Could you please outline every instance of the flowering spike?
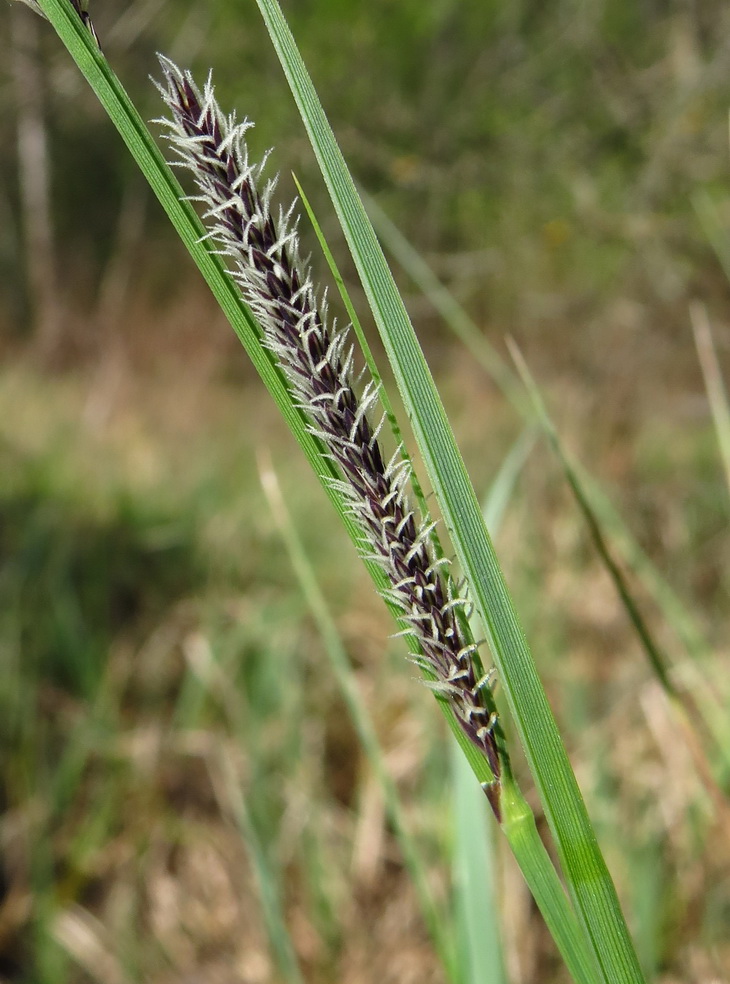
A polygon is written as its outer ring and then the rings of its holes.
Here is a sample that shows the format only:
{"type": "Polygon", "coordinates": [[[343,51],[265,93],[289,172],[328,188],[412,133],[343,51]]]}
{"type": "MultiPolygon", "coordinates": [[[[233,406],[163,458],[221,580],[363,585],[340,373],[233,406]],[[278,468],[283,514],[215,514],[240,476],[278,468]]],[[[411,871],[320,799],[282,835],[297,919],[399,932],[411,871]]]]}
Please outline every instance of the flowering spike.
{"type": "Polygon", "coordinates": [[[327,457],[336,464],[340,478],[330,480],[360,526],[360,553],[380,567],[390,582],[383,594],[421,650],[410,658],[431,678],[425,684],[452,707],[462,730],[487,759],[494,779],[485,789],[495,812],[499,818],[499,781],[505,754],[490,685],[490,673],[484,674],[464,613],[468,603],[448,573],[449,561],[434,551],[433,521],[417,518],[406,497],[412,469],[401,445],[389,459],[384,456],[378,437],[383,417],[374,428],[369,417],[378,399],[379,385],[368,379],[360,396],[355,390],[354,351],[350,338],[350,327],[328,321],[324,295],[316,295],[308,263],[301,259],[294,204],[272,216],[271,200],[276,180],[259,187],[264,164],[250,164],[246,136],[252,122],[224,115],[217,104],[210,75],[201,93],[191,75],[161,57],[164,85],[158,86],[172,117],[162,122],[178,163],[192,171],[210,237],[217,251],[227,258],[230,272],[262,328],[264,342],[285,375],[295,404],[307,415],[309,431],[323,443],[327,457]]]}

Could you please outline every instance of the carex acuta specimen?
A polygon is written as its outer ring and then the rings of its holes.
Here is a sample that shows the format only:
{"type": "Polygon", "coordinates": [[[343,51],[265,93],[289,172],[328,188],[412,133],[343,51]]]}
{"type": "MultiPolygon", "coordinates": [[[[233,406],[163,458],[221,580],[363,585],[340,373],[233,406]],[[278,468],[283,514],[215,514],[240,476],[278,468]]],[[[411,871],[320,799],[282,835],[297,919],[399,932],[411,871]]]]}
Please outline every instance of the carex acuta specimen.
{"type": "Polygon", "coordinates": [[[383,593],[418,649],[412,658],[425,673],[429,687],[452,707],[461,730],[487,758],[494,780],[484,786],[492,807],[499,818],[499,781],[506,758],[491,688],[491,673],[485,673],[467,620],[467,600],[461,595],[436,544],[433,521],[417,517],[407,499],[412,467],[401,446],[386,458],[379,437],[383,416],[378,414],[379,392],[374,380],[364,383],[354,370],[355,353],[349,325],[341,326],[328,317],[325,296],[314,287],[309,265],[300,255],[295,206],[271,212],[276,179],[263,180],[265,160],[251,164],[245,135],[252,123],[220,111],[210,76],[201,91],[190,74],[161,57],[164,80],[159,89],[171,115],[162,121],[177,163],[191,171],[197,190],[192,199],[201,204],[208,238],[223,258],[263,333],[262,341],[284,374],[294,400],[305,415],[311,432],[322,442],[340,477],[334,480],[360,530],[360,552],[383,569],[389,585],[383,593]]]}

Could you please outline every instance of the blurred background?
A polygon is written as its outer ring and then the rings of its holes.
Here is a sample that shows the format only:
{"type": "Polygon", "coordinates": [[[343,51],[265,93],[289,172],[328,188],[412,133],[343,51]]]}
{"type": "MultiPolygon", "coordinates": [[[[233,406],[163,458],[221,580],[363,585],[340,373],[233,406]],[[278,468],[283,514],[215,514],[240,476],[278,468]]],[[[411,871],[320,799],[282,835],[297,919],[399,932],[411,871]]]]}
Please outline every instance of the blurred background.
{"type": "MultiPolygon", "coordinates": [[[[391,827],[259,479],[261,450],[269,454],[353,668],[437,900],[448,908],[455,837],[448,741],[438,708],[407,665],[389,617],[263,387],[111,125],[49,25],[18,3],[0,12],[0,432],[0,980],[11,982],[375,982],[444,981],[391,827]]],[[[716,703],[721,730],[728,675],[728,494],[691,326],[689,303],[709,321],[725,377],[730,361],[730,198],[729,193],[730,11],[716,0],[608,1],[296,0],[285,10],[353,174],[500,353],[511,335],[528,358],[564,440],[623,518],[616,554],[677,677],[716,703]]],[[[703,785],[550,451],[538,441],[515,481],[497,537],[498,550],[651,981],[708,983],[730,980],[729,815],[703,785]]],[[[221,105],[256,120],[250,143],[262,153],[272,145],[282,201],[293,197],[292,169],[303,184],[357,301],[361,299],[306,138],[253,1],[100,0],[90,11],[105,54],[145,119],[159,117],[157,50],[204,77],[212,67],[221,105]]],[[[484,495],[524,427],[523,419],[400,264],[393,264],[479,493],[484,495]]],[[[566,974],[512,864],[497,842],[495,865],[504,966],[510,983],[566,981],[566,974]]],[[[326,266],[303,224],[318,276],[326,266]]]]}

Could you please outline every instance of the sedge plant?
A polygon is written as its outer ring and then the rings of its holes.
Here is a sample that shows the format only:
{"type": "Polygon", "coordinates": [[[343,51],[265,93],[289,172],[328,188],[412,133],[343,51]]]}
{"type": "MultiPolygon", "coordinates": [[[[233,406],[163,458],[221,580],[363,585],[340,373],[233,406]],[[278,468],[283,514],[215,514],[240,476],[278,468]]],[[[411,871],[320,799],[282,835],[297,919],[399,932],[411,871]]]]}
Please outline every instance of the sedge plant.
{"type": "Polygon", "coordinates": [[[348,328],[329,319],[323,298],[299,253],[295,209],[274,209],[275,182],[263,180],[263,163],[249,161],[246,138],[249,121],[238,122],[218,106],[211,80],[199,86],[188,72],[162,57],[159,87],[168,111],[163,122],[172,158],[191,172],[197,194],[187,198],[159,147],[104,58],[85,6],[69,0],[37,0],[110,116],[237,333],[364,560],[376,586],[396,618],[414,662],[420,667],[484,792],[573,979],[581,984],[639,984],[644,978],[612,883],[451,429],[406,311],[302,60],[276,0],[257,1],[306,128],[382,340],[464,580],[456,578],[413,477],[412,465],[397,437],[390,448],[379,380],[364,374],[348,328]],[[493,687],[498,678],[515,734],[519,737],[548,821],[558,866],[554,864],[537,831],[534,816],[516,782],[493,687]],[[468,620],[472,605],[488,643],[479,649],[468,620]]]}

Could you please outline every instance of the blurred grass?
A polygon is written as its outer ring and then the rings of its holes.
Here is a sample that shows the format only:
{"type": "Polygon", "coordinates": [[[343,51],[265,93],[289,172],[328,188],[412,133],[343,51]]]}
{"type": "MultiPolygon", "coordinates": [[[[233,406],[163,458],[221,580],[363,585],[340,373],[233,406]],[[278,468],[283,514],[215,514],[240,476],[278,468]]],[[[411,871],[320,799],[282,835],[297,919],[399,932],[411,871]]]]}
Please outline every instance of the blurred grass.
{"type": "MultiPolygon", "coordinates": [[[[2,420],[25,393],[25,412],[3,429],[3,545],[36,540],[35,569],[44,575],[24,580],[16,576],[24,551],[3,551],[3,797],[6,890],[0,932],[4,973],[17,980],[80,980],[78,967],[97,948],[123,965],[126,980],[165,980],[192,967],[212,981],[249,955],[241,979],[277,980],[259,912],[258,888],[227,797],[222,792],[220,757],[234,769],[279,894],[306,980],[397,978],[400,972],[440,979],[378,797],[360,766],[361,753],[257,491],[252,450],[259,439],[276,447],[284,441],[257,394],[213,383],[206,394],[207,414],[192,402],[186,423],[131,394],[103,435],[77,425],[88,384],[84,379],[41,382],[25,369],[6,374],[0,386],[2,420]],[[78,663],[63,656],[69,639],[59,629],[68,606],[84,616],[77,628],[90,678],[85,690],[67,676],[78,663]],[[113,602],[134,571],[143,600],[120,614],[113,602]],[[240,426],[256,414],[256,431],[240,426]]],[[[709,810],[690,762],[677,757],[668,723],[607,581],[546,457],[529,465],[508,507],[502,549],[649,968],[725,965],[727,836],[708,827],[709,810]]],[[[434,775],[446,777],[450,769],[437,716],[387,639],[391,627],[295,461],[288,500],[319,569],[422,852],[432,859],[428,879],[442,899],[448,879],[449,806],[434,775]]],[[[533,913],[517,943],[524,966],[549,974],[544,938],[533,913]]],[[[487,394],[462,393],[463,412],[480,404],[498,434],[502,410],[487,394]]],[[[675,526],[686,522],[692,503],[670,493],[657,499],[675,526]]],[[[172,409],[185,396],[185,380],[167,386],[172,409]]],[[[679,440],[661,468],[663,478],[687,446],[679,440]]],[[[708,614],[722,604],[715,591],[700,598],[708,614]]],[[[706,473],[722,489],[721,471],[706,473]]]]}
{"type": "MultiPolygon", "coordinates": [[[[610,307],[620,297],[670,316],[675,304],[698,288],[716,295],[721,287],[709,244],[698,237],[692,195],[727,198],[726,117],[728,94],[727,9],[718,2],[688,9],[678,0],[658,9],[625,1],[590,8],[562,0],[547,5],[483,3],[472,9],[450,0],[431,5],[409,0],[362,5],[346,0],[310,0],[286,10],[345,152],[361,182],[424,254],[435,257],[437,272],[490,323],[516,321],[535,332],[577,316],[589,324],[601,305],[619,321],[628,316],[610,307]]],[[[239,6],[224,0],[203,7],[180,0],[138,0],[134,5],[102,4],[94,19],[106,52],[146,117],[159,112],[148,75],[156,72],[154,50],[164,50],[202,75],[214,65],[222,102],[239,106],[257,119],[254,147],[277,146],[277,162],[284,172],[294,166],[319,213],[318,181],[296,116],[254,10],[241,31],[239,6]]],[[[61,53],[44,31],[41,39],[55,171],[54,219],[57,237],[69,247],[59,259],[62,268],[73,270],[75,299],[88,301],[116,248],[117,217],[135,174],[115,137],[61,53]],[[82,227],[74,217],[88,215],[82,227]]],[[[150,289],[163,298],[175,287],[170,241],[159,213],[153,208],[142,248],[151,259],[150,289]]],[[[18,207],[9,184],[1,207],[17,220],[3,223],[2,250],[8,281],[21,285],[18,207]]],[[[0,117],[0,168],[11,176],[15,170],[13,84],[8,73],[0,97],[7,109],[0,117]]],[[[571,359],[590,360],[590,347],[604,327],[599,318],[572,350],[571,359]]],[[[5,300],[16,313],[28,308],[29,299],[17,288],[5,300]]],[[[9,48],[8,12],[0,17],[0,40],[9,48]]]]}
{"type": "MultiPolygon", "coordinates": [[[[439,715],[412,680],[384,612],[262,393],[154,208],[148,208],[116,139],[51,37],[39,26],[45,114],[53,164],[53,221],[63,332],[39,367],[22,235],[14,83],[0,68],[0,589],[0,978],[14,982],[267,981],[282,980],[262,915],[260,871],[267,871],[304,978],[309,981],[442,981],[392,830],[321,651],[323,646],[260,495],[254,449],[272,447],[290,507],[337,623],[438,903],[448,901],[452,831],[445,786],[451,769],[439,715]],[[237,783],[260,854],[255,858],[240,835],[232,788],[237,783]]],[[[478,4],[307,0],[286,10],[353,171],[500,349],[504,333],[514,334],[546,386],[560,432],[617,503],[639,544],[685,602],[709,642],[697,671],[647,598],[649,622],[693,694],[706,688],[727,707],[728,508],[719,455],[691,337],[686,301],[703,298],[727,382],[729,287],[716,253],[728,223],[727,109],[730,99],[727,8],[720,4],[478,4]]],[[[535,451],[507,506],[499,547],[651,979],[706,984],[730,976],[729,831],[715,821],[690,759],[684,755],[612,590],[547,453],[535,451]]],[[[295,168],[331,242],[336,242],[305,142],[255,13],[241,30],[239,5],[114,1],[92,12],[105,51],[148,118],[160,113],[147,78],[159,48],[203,73],[213,63],[222,100],[256,117],[256,146],[277,145],[276,168],[295,168]]],[[[521,425],[417,296],[410,300],[478,488],[487,488],[521,425]]],[[[505,857],[497,865],[509,981],[562,980],[545,934],[505,857]]],[[[11,49],[10,11],[2,9],[0,44],[11,49]]]]}

